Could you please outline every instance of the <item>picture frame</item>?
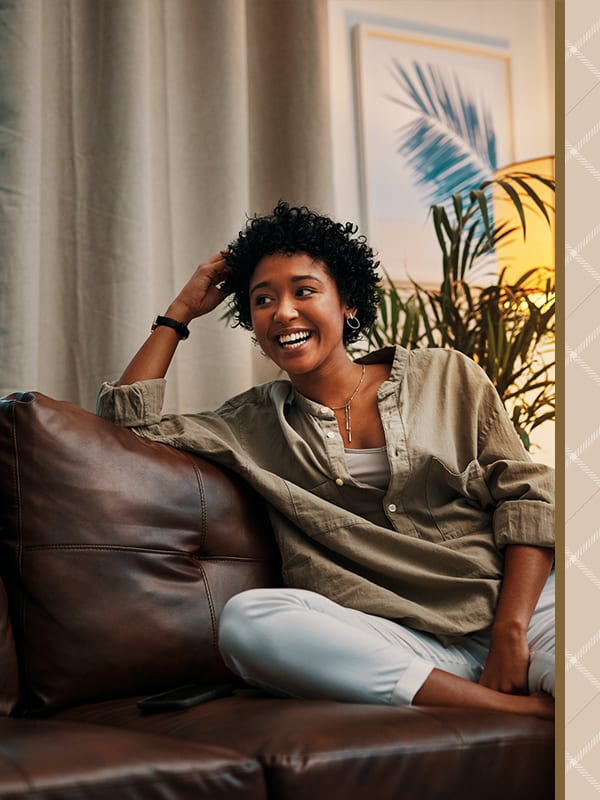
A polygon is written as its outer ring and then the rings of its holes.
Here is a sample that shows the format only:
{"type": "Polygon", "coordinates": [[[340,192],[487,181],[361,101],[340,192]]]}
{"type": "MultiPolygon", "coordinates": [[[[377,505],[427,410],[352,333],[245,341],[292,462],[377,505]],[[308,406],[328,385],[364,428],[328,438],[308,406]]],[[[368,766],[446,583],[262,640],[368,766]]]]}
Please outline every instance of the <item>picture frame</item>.
{"type": "Polygon", "coordinates": [[[496,168],[514,161],[510,55],[508,45],[486,43],[456,31],[444,33],[362,23],[354,26],[355,82],[357,98],[360,189],[362,224],[389,277],[400,285],[416,282],[422,286],[440,285],[442,274],[441,252],[430,217],[431,204],[451,205],[452,193],[465,194],[493,175],[496,168]]]}

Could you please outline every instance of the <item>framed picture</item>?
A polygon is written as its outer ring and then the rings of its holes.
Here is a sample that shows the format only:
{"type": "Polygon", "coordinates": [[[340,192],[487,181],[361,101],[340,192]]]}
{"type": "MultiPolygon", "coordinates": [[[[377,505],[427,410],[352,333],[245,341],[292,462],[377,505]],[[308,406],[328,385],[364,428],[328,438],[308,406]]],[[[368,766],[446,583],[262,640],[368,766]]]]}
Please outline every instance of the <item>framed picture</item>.
{"type": "Polygon", "coordinates": [[[492,176],[497,168],[514,160],[511,109],[510,59],[507,47],[490,46],[456,34],[446,36],[398,28],[360,24],[354,28],[362,208],[363,223],[373,246],[390,277],[400,284],[413,280],[424,286],[439,285],[442,278],[441,250],[436,238],[429,211],[432,204],[442,204],[450,208],[452,195],[459,192],[464,195],[492,176]]]}

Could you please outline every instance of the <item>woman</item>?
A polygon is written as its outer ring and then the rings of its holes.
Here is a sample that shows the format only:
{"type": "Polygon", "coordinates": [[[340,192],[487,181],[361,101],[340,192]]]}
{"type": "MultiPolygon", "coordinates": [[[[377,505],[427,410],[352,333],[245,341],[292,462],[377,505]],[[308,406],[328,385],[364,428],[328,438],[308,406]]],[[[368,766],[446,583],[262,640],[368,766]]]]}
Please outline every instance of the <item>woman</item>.
{"type": "Polygon", "coordinates": [[[553,539],[551,470],[530,462],[493,386],[475,363],[454,350],[388,348],[353,362],[345,347],[374,322],[377,300],[374,254],[354,227],[281,202],[270,216],[251,219],[235,242],[200,266],[167,310],[116,385],[104,384],[99,395],[98,412],[152,439],[197,452],[238,472],[265,497],[282,558],[285,588],[247,591],[229,600],[220,621],[220,647],[227,665],[246,680],[275,693],[356,702],[469,706],[550,717],[554,715],[553,539]],[[212,413],[161,416],[165,372],[190,321],[215,309],[231,293],[238,323],[251,330],[264,353],[289,377],[245,391],[212,413]]]}

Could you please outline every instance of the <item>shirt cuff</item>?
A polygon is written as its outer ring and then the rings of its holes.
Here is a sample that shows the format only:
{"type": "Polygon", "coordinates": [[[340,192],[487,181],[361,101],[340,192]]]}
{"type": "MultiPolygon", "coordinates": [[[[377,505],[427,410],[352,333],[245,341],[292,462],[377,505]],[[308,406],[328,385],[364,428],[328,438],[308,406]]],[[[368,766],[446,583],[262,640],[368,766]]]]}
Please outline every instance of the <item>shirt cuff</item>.
{"type": "Polygon", "coordinates": [[[497,548],[501,549],[510,544],[517,544],[553,548],[555,543],[555,532],[554,509],[553,505],[541,501],[525,500],[504,502],[494,511],[493,522],[494,537],[497,548]]]}
{"type": "Polygon", "coordinates": [[[99,416],[125,427],[133,427],[144,426],[159,423],[161,418],[167,380],[160,378],[137,382],[129,385],[116,386],[108,382],[103,383],[99,392],[96,405],[96,412],[99,416]]]}

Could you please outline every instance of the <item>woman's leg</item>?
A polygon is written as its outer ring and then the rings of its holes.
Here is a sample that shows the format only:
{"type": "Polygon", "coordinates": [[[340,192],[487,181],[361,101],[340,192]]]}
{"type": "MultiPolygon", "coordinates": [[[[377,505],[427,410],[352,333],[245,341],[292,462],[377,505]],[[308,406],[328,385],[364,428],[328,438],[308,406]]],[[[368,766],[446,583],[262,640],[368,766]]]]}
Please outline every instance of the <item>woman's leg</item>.
{"type": "Polygon", "coordinates": [[[552,571],[542,592],[528,630],[528,639],[531,655],[529,671],[529,692],[533,693],[541,690],[554,696],[555,692],[555,573],[552,571]]]}
{"type": "Polygon", "coordinates": [[[338,701],[406,705],[412,702],[435,705],[457,705],[504,709],[519,713],[538,713],[544,716],[550,715],[550,709],[537,698],[504,695],[476,684],[482,666],[475,657],[460,647],[444,648],[433,636],[404,628],[394,622],[343,607],[314,592],[291,589],[268,589],[243,592],[230,600],[223,611],[220,628],[220,649],[229,667],[250,683],[261,686],[272,692],[300,697],[330,699],[338,701]]]}
{"type": "Polygon", "coordinates": [[[309,591],[283,588],[245,591],[231,598],[223,610],[219,628],[219,646],[225,661],[232,670],[249,682],[276,693],[307,698],[383,704],[393,702],[408,704],[434,666],[433,662],[418,656],[392,638],[388,632],[400,627],[389,621],[340,606],[321,595],[309,591]]]}

